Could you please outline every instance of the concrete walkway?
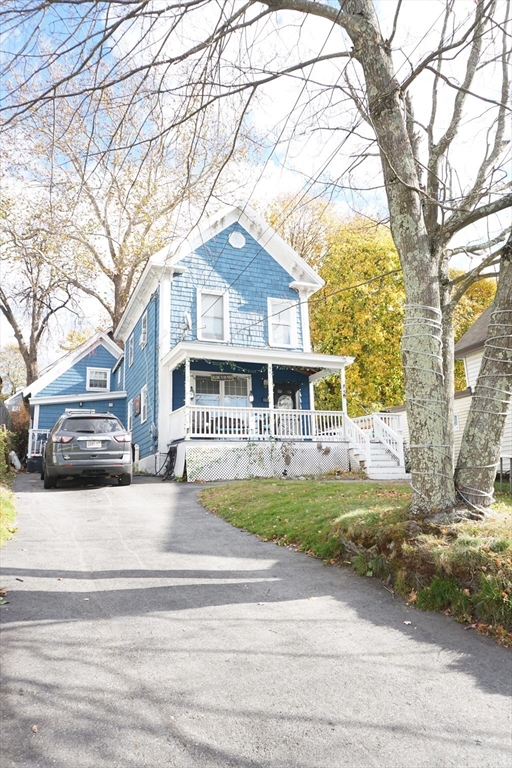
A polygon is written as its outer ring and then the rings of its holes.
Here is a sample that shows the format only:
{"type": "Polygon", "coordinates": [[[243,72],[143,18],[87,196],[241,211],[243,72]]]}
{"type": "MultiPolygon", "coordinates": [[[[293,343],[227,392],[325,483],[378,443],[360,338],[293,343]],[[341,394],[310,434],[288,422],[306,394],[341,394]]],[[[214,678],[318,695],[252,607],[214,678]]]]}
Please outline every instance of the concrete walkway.
{"type": "Polygon", "coordinates": [[[2,586],[7,587],[9,604],[0,608],[3,625],[1,768],[204,768],[360,768],[511,768],[510,703],[511,653],[443,616],[418,612],[393,597],[376,581],[357,577],[350,570],[323,566],[322,562],[260,540],[219,520],[197,504],[197,487],[139,478],[132,487],[67,485],[54,491],[43,491],[38,475],[22,475],[16,482],[19,534],[1,550],[2,586]]]}

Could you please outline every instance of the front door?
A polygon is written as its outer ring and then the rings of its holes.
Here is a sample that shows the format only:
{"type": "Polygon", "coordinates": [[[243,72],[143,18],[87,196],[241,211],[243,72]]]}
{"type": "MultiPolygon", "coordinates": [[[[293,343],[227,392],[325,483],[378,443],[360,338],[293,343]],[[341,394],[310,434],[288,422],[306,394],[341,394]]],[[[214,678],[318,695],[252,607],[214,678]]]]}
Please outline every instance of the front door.
{"type": "Polygon", "coordinates": [[[298,408],[298,397],[299,385],[291,383],[278,383],[274,385],[274,407],[281,410],[292,410],[298,408]]]}

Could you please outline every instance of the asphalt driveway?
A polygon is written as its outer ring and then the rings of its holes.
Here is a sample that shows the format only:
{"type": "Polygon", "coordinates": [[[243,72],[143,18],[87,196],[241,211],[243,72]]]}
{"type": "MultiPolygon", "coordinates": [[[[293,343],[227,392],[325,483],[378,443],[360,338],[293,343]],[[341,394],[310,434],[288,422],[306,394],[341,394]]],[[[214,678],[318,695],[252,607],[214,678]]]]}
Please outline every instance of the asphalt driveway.
{"type": "Polygon", "coordinates": [[[511,768],[510,691],[512,654],[444,616],[417,612],[386,592],[379,583],[260,540],[221,521],[197,504],[197,486],[165,483],[149,478],[137,479],[132,487],[67,485],[54,491],[43,491],[38,475],[23,475],[16,482],[19,534],[0,552],[2,577],[9,604],[3,607],[1,768],[201,768],[205,766],[267,768],[448,768],[511,768]]]}

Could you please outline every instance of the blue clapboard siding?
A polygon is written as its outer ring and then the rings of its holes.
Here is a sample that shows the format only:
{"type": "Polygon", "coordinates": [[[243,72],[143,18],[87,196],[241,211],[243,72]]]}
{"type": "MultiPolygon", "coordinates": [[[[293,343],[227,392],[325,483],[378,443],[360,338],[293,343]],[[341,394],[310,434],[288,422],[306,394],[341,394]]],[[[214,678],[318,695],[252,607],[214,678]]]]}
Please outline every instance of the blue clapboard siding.
{"type": "Polygon", "coordinates": [[[76,395],[86,393],[86,372],[87,367],[101,368],[108,368],[110,371],[117,359],[100,343],[93,349],[87,355],[61,374],[36,395],[39,397],[65,395],[76,395]]]}
{"type": "MultiPolygon", "coordinates": [[[[62,404],[49,404],[40,406],[38,428],[42,430],[51,430],[59,417],[65,410],[70,408],[85,411],[90,409],[99,412],[108,412],[112,413],[118,417],[124,426],[126,426],[126,406],[124,400],[110,400],[106,399],[84,402],[81,408],[78,400],[74,401],[70,399],[69,403],[62,404]]],[[[37,398],[33,398],[32,405],[37,404],[37,398]]]]}
{"type": "Polygon", "coordinates": [[[129,338],[125,345],[125,386],[127,394],[125,409],[125,422],[128,401],[133,400],[141,393],[142,388],[146,385],[148,390],[147,407],[147,420],[141,424],[141,414],[133,417],[132,441],[139,445],[141,459],[156,452],[158,445],[157,425],[158,421],[158,374],[159,294],[158,289],[152,296],[139,317],[132,332],[134,339],[134,349],[133,366],[128,366],[128,358],[129,338]],[[147,310],[148,327],[147,344],[142,348],[140,344],[142,325],[142,317],[147,310]]]}
{"type": "MultiPolygon", "coordinates": [[[[181,341],[197,340],[197,289],[229,291],[230,338],[228,343],[238,346],[265,347],[269,344],[268,323],[268,298],[284,299],[299,302],[298,293],[288,286],[294,278],[275,261],[239,223],[234,223],[180,262],[185,271],[182,275],[174,275],[171,285],[171,348],[181,341]],[[242,232],[247,244],[241,249],[235,249],[227,242],[232,231],[242,232]],[[193,330],[184,334],[184,319],[186,311],[191,314],[193,330]]],[[[303,350],[300,306],[296,308],[297,327],[297,350],[303,350]]]]}
{"type": "MultiPolygon", "coordinates": [[[[266,365],[249,363],[244,364],[240,363],[229,365],[224,365],[212,362],[202,361],[191,361],[191,372],[197,371],[214,372],[228,372],[251,375],[251,383],[254,400],[253,407],[258,408],[268,407],[268,401],[264,402],[263,398],[268,398],[268,387],[264,386],[264,381],[268,379],[268,370],[266,365]]],[[[301,395],[301,409],[306,411],[310,409],[309,386],[308,376],[297,371],[284,368],[276,368],[274,365],[273,372],[274,383],[276,387],[281,383],[299,384],[301,395]]],[[[172,400],[172,410],[176,410],[184,406],[185,379],[184,372],[184,365],[173,371],[172,400]]]]}

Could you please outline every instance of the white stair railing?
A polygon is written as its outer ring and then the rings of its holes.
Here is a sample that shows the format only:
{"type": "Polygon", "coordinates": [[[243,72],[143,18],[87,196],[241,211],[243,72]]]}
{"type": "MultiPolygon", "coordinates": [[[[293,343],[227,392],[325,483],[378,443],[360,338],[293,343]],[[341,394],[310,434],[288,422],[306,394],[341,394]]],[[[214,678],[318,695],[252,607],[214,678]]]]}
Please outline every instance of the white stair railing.
{"type": "Polygon", "coordinates": [[[404,458],[403,437],[399,434],[387,424],[385,422],[380,415],[372,414],[374,427],[373,430],[374,438],[380,441],[384,446],[388,450],[397,458],[400,466],[403,467],[405,463],[404,458]]]}
{"type": "Polygon", "coordinates": [[[346,438],[362,456],[366,464],[367,470],[371,465],[370,429],[364,430],[352,419],[345,414],[343,418],[346,438]]]}

